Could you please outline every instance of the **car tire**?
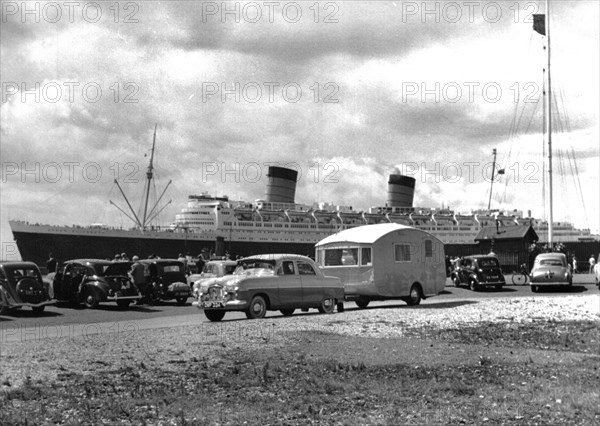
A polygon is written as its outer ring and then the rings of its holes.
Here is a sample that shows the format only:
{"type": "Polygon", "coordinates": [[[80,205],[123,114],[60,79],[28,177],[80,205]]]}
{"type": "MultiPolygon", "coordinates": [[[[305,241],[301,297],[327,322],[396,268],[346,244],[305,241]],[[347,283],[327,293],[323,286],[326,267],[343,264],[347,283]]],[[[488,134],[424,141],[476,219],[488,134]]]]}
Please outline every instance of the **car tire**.
{"type": "Polygon", "coordinates": [[[32,311],[37,314],[43,313],[45,308],[45,305],[41,305],[43,306],[33,307],[32,306],[32,311]]]}
{"type": "Polygon", "coordinates": [[[417,284],[413,284],[411,288],[409,296],[405,299],[406,303],[410,306],[415,306],[420,304],[422,298],[420,286],[417,284]]]}
{"type": "Polygon", "coordinates": [[[176,303],[181,306],[186,304],[187,300],[187,297],[179,297],[177,298],[176,299],[176,303]]]}
{"type": "Polygon", "coordinates": [[[460,285],[460,279],[459,281],[458,277],[454,277],[452,280],[455,287],[459,287],[460,285]]]}
{"type": "Polygon", "coordinates": [[[472,279],[469,283],[469,286],[470,290],[474,291],[478,291],[479,289],[479,285],[478,287],[477,281],[472,279]]]}
{"type": "Polygon", "coordinates": [[[295,310],[296,309],[290,308],[292,309],[284,309],[280,310],[283,316],[292,316],[295,310]]]}
{"type": "Polygon", "coordinates": [[[86,308],[94,309],[98,307],[100,301],[98,296],[96,292],[92,290],[87,290],[85,294],[84,295],[84,303],[86,308]]]}
{"type": "Polygon", "coordinates": [[[267,307],[266,299],[262,296],[258,295],[253,297],[250,303],[249,307],[246,311],[247,318],[252,319],[258,319],[262,318],[266,315],[267,307]]]}
{"type": "Polygon", "coordinates": [[[355,302],[359,309],[365,309],[368,305],[370,301],[369,300],[364,298],[361,298],[355,301],[355,302]]]}
{"type": "Polygon", "coordinates": [[[326,297],[321,303],[321,304],[318,308],[319,312],[323,314],[329,314],[333,313],[336,306],[335,300],[331,297],[326,297]]]}
{"type": "Polygon", "coordinates": [[[217,322],[221,321],[224,317],[225,315],[225,311],[221,310],[209,309],[204,309],[204,313],[207,318],[208,319],[212,322],[217,322]]]}
{"type": "Polygon", "coordinates": [[[536,285],[531,285],[531,291],[534,293],[538,293],[540,290],[540,286],[536,285]]]}
{"type": "Polygon", "coordinates": [[[117,306],[122,309],[124,309],[128,308],[131,302],[131,300],[117,300],[117,306]]]}

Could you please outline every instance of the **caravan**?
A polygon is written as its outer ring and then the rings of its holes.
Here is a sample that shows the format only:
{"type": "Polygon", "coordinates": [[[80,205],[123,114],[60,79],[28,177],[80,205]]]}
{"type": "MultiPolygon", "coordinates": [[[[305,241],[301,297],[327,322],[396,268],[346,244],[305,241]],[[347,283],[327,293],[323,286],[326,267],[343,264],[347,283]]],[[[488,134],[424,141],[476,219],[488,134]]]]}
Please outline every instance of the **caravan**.
{"type": "Polygon", "coordinates": [[[439,294],[445,287],[446,279],[444,246],[440,240],[427,232],[411,227],[393,223],[386,223],[355,227],[327,237],[316,244],[316,261],[325,275],[339,277],[344,285],[346,300],[353,300],[361,308],[365,308],[371,301],[391,299],[405,300],[410,305],[418,305],[422,299],[439,294]]]}

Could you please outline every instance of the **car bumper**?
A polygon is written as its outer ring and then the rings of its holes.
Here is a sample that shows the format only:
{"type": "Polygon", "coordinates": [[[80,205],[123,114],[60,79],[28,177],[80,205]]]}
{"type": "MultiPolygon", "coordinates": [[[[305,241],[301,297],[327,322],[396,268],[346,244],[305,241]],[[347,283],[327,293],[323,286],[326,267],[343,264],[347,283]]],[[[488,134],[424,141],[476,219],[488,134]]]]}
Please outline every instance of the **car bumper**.
{"type": "Polygon", "coordinates": [[[29,307],[34,308],[43,306],[52,305],[56,304],[56,300],[53,299],[53,300],[36,303],[21,302],[19,303],[11,303],[9,300],[7,307],[10,309],[15,309],[23,307],[29,307]]]}
{"type": "Polygon", "coordinates": [[[247,301],[241,300],[215,301],[216,300],[206,301],[200,301],[196,300],[191,304],[201,310],[208,309],[214,309],[230,311],[241,310],[245,310],[249,305],[247,301]]]}
{"type": "Polygon", "coordinates": [[[478,285],[481,287],[494,286],[494,287],[498,286],[502,286],[506,285],[506,282],[504,281],[490,281],[488,282],[478,282],[478,285]]]}
{"type": "Polygon", "coordinates": [[[138,295],[134,295],[136,296],[107,296],[107,301],[111,301],[128,300],[134,300],[141,299],[142,296],[138,295]]]}
{"type": "Polygon", "coordinates": [[[532,286],[568,286],[572,284],[571,282],[567,281],[551,281],[553,282],[545,281],[533,281],[529,284],[532,286]]]}

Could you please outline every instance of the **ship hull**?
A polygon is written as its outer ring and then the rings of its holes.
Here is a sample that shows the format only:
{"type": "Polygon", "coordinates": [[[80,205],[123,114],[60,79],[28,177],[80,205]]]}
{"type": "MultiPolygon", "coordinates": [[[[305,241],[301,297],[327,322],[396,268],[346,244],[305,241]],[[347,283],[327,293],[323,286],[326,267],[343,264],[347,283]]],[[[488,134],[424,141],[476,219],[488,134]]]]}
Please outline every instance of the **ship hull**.
{"type": "Polygon", "coordinates": [[[235,256],[247,256],[259,253],[277,253],[286,252],[314,256],[314,243],[249,241],[228,241],[224,239],[218,244],[215,239],[202,238],[194,235],[179,234],[164,232],[154,232],[146,235],[139,232],[127,231],[122,231],[123,236],[114,235],[108,232],[96,232],[83,235],[74,233],[30,232],[13,230],[13,236],[22,259],[30,260],[43,267],[49,254],[53,253],[53,257],[61,261],[85,257],[89,258],[112,259],[115,254],[125,252],[130,257],[134,255],[145,258],[152,254],[165,258],[176,258],[180,253],[184,254],[188,253],[195,258],[203,249],[220,256],[228,252],[235,256]]]}

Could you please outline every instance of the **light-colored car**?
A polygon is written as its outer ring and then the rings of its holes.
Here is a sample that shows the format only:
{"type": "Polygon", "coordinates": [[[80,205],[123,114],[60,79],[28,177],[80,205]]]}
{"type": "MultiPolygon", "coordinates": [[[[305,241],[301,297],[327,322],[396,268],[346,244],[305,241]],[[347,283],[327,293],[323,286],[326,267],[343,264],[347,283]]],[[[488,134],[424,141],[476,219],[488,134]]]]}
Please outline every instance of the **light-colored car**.
{"type": "Polygon", "coordinates": [[[192,288],[192,294],[197,300],[198,294],[198,290],[202,284],[208,280],[212,280],[224,276],[233,274],[237,266],[237,262],[233,260],[213,260],[206,263],[201,273],[188,276],[188,282],[192,288]]]}
{"type": "Polygon", "coordinates": [[[292,315],[295,309],[299,308],[305,310],[316,307],[321,313],[332,313],[338,303],[342,305],[344,298],[344,288],[339,277],[325,277],[313,260],[307,257],[293,254],[271,254],[248,257],[240,260],[234,274],[203,282],[199,287],[198,300],[193,304],[203,310],[209,321],[220,321],[227,311],[243,311],[249,319],[263,318],[268,310],[280,310],[284,316],[292,315]]]}
{"type": "Polygon", "coordinates": [[[567,262],[566,254],[561,253],[543,253],[536,256],[530,276],[531,279],[530,284],[532,292],[538,292],[542,287],[551,286],[572,286],[572,273],[567,262]]]}

